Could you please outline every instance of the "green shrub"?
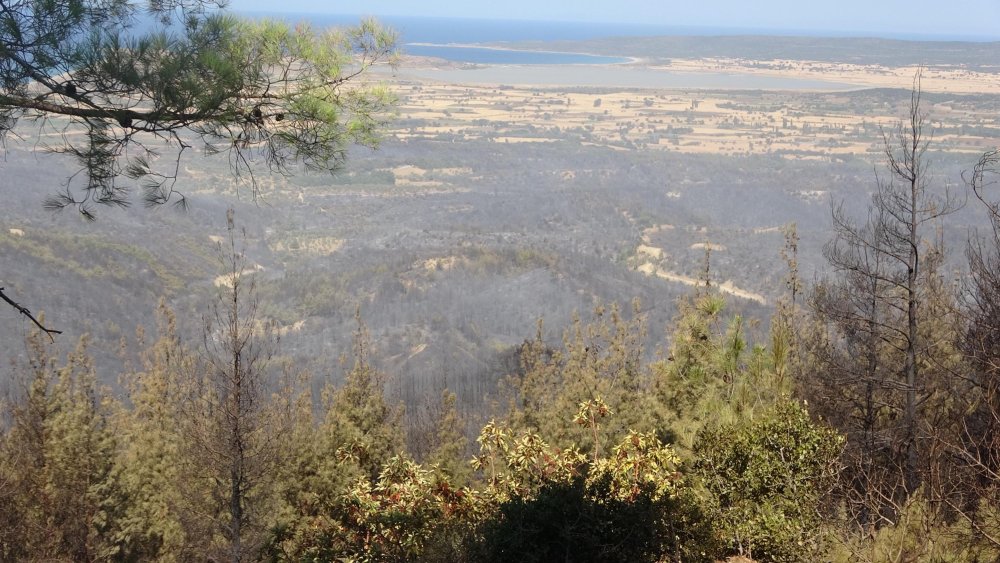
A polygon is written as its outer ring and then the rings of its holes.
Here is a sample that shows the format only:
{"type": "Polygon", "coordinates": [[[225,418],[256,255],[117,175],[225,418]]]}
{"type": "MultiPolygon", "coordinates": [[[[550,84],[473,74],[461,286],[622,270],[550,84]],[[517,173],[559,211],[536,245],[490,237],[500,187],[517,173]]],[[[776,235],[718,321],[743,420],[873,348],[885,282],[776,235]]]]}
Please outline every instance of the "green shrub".
{"type": "Polygon", "coordinates": [[[805,407],[790,401],[782,401],[761,419],[702,430],[695,445],[695,471],[708,494],[709,511],[715,513],[719,529],[729,551],[764,561],[791,561],[814,560],[824,549],[821,523],[817,514],[818,504],[835,477],[838,457],[845,440],[836,432],[811,421],[805,407]]]}

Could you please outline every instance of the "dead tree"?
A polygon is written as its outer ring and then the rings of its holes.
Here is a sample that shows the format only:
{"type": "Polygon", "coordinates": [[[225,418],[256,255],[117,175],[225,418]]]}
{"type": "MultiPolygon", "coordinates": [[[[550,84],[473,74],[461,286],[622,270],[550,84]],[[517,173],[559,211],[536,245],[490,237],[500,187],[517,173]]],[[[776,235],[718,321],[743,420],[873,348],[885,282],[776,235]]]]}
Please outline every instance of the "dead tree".
{"type": "Polygon", "coordinates": [[[210,541],[203,549],[233,563],[255,559],[263,539],[266,518],[257,502],[268,497],[266,488],[278,461],[278,439],[283,419],[269,399],[276,388],[267,364],[276,351],[277,339],[270,325],[259,317],[254,278],[257,272],[247,264],[243,250],[239,247],[233,213],[230,209],[227,218],[229,236],[226,246],[219,250],[224,273],[217,280],[219,296],[205,322],[203,334],[203,363],[192,393],[186,431],[197,472],[210,477],[211,489],[205,492],[214,504],[203,527],[226,539],[222,546],[210,541]]]}
{"type": "MultiPolygon", "coordinates": [[[[864,496],[891,507],[898,504],[899,496],[913,493],[921,484],[919,445],[921,436],[919,411],[926,384],[921,372],[921,361],[933,354],[930,343],[921,342],[922,302],[937,276],[937,264],[943,248],[933,232],[939,218],[960,208],[963,203],[946,191],[937,194],[931,185],[926,154],[930,135],[921,103],[920,72],[914,78],[907,117],[893,131],[883,131],[885,172],[876,172],[876,185],[865,222],[855,223],[840,205],[833,212],[835,235],[823,251],[835,272],[834,280],[819,287],[813,303],[816,317],[829,327],[828,344],[818,358],[831,379],[817,385],[832,395],[831,411],[841,410],[841,423],[857,445],[859,489],[864,496]],[[874,474],[880,475],[881,483],[870,482],[874,474]]],[[[862,512],[862,520],[881,516],[877,511],[862,512]]]]}
{"type": "Polygon", "coordinates": [[[971,236],[966,248],[969,270],[963,304],[965,326],[958,345],[969,368],[955,397],[961,401],[967,415],[963,419],[959,437],[955,442],[943,444],[955,457],[960,465],[958,484],[959,494],[947,499],[949,504],[969,525],[974,532],[976,541],[1000,549],[1000,527],[995,519],[984,517],[983,504],[992,504],[994,511],[1000,490],[1000,201],[995,191],[1000,173],[1000,150],[984,153],[966,180],[973,194],[986,212],[990,227],[986,232],[971,236]]]}

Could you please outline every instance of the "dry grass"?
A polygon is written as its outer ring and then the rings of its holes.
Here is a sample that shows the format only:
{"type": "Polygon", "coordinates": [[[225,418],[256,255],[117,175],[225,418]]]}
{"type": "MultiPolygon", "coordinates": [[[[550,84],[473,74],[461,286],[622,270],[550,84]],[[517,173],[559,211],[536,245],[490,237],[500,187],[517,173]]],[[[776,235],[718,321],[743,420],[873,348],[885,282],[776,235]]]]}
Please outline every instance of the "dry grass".
{"type": "MultiPolygon", "coordinates": [[[[786,158],[828,159],[879,152],[882,143],[877,129],[896,124],[906,109],[893,106],[866,108],[866,116],[842,108],[850,98],[842,92],[826,93],[831,110],[816,109],[820,104],[803,102],[802,92],[772,92],[766,104],[760,94],[722,91],[612,89],[617,91],[585,93],[578,88],[545,88],[530,85],[506,86],[455,84],[409,78],[396,80],[394,86],[402,102],[399,113],[408,123],[392,133],[399,139],[438,139],[446,136],[459,140],[489,139],[501,143],[532,143],[568,140],[620,150],[643,149],[692,154],[744,155],[749,154],[778,154],[786,158]]],[[[916,68],[823,63],[804,61],[751,61],[735,59],[673,60],[669,66],[645,67],[646,72],[698,73],[715,72],[749,76],[758,75],[858,84],[862,88],[910,88],[916,68]]],[[[932,68],[924,69],[922,87],[927,92],[1000,94],[1000,76],[958,68],[932,68]]],[[[995,114],[947,102],[929,107],[931,122],[988,126],[1000,125],[995,114]]],[[[936,143],[950,151],[977,153],[996,142],[993,138],[964,135],[944,134],[935,137],[936,143]]]]}

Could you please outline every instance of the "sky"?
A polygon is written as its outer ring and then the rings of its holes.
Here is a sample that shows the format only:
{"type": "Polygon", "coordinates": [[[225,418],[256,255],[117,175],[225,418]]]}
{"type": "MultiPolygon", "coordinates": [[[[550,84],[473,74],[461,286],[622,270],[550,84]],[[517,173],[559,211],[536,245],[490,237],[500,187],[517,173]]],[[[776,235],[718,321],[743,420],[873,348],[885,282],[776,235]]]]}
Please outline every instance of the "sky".
{"type": "Polygon", "coordinates": [[[239,11],[274,11],[277,5],[287,12],[353,14],[380,16],[412,16],[624,23],[644,23],[667,26],[728,27],[742,29],[832,31],[863,33],[911,34],[978,38],[989,37],[1000,38],[1000,0],[645,0],[512,0],[494,1],[472,0],[361,0],[348,1],[308,0],[283,0],[277,4],[272,0],[230,0],[230,8],[239,11]]]}

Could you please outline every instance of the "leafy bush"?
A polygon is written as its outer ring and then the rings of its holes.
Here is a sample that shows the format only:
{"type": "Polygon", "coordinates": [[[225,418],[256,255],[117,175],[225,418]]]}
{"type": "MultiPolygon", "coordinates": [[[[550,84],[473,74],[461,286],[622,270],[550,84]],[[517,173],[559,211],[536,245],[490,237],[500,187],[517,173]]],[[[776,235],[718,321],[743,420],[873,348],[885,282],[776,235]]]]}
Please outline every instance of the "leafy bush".
{"type": "Polygon", "coordinates": [[[712,528],[704,517],[677,469],[679,460],[670,447],[661,443],[654,435],[631,432],[613,449],[609,457],[588,461],[575,450],[562,451],[552,449],[531,432],[517,439],[502,428],[490,424],[479,441],[486,444],[484,455],[478,458],[481,467],[491,468],[490,490],[498,502],[495,511],[481,523],[479,532],[469,550],[471,559],[479,561],[659,561],[665,558],[687,561],[711,561],[716,551],[712,528]]]}
{"type": "Polygon", "coordinates": [[[452,488],[439,474],[402,457],[396,456],[387,461],[377,481],[373,484],[363,477],[342,496],[336,506],[314,511],[307,511],[293,526],[277,530],[268,550],[270,560],[320,561],[391,562],[459,559],[462,531],[475,517],[477,503],[474,493],[465,489],[452,488]]]}
{"type": "Polygon", "coordinates": [[[762,419],[704,430],[700,434],[695,446],[695,471],[709,494],[712,507],[728,550],[765,561],[791,561],[814,560],[822,550],[823,539],[817,509],[819,502],[836,476],[838,456],[845,440],[835,431],[812,422],[805,407],[791,401],[783,401],[762,419]]]}

